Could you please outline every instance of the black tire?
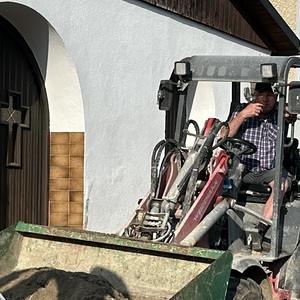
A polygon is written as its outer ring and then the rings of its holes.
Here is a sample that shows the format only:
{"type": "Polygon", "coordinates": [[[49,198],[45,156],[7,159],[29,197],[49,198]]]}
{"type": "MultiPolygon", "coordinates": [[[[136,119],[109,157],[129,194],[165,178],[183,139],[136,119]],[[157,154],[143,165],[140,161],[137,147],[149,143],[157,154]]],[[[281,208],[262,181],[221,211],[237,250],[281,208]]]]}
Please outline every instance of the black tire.
{"type": "Polygon", "coordinates": [[[230,278],[226,296],[226,300],[265,300],[264,296],[263,296],[261,287],[253,280],[249,278],[231,277],[230,278]]]}

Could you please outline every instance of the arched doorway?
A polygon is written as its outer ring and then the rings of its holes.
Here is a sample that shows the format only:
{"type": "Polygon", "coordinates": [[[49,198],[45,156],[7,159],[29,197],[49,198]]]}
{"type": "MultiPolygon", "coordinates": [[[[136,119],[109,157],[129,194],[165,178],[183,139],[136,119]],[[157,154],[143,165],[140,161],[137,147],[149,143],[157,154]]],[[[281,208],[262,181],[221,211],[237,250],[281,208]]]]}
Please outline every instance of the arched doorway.
{"type": "Polygon", "coordinates": [[[1,72],[0,89],[0,204],[0,230],[19,221],[38,224],[48,224],[49,154],[49,111],[43,82],[40,75],[38,67],[29,47],[16,29],[4,18],[0,16],[0,68],[1,72]]]}

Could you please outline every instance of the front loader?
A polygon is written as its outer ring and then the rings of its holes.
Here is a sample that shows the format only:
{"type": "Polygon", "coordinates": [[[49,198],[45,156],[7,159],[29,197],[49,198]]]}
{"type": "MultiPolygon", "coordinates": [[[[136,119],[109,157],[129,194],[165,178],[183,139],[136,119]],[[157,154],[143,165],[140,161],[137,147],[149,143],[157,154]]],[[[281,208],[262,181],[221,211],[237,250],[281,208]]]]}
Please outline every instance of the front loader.
{"type": "MultiPolygon", "coordinates": [[[[175,63],[174,69],[169,80],[162,80],[158,92],[158,108],[166,112],[166,139],[158,143],[154,149],[151,161],[151,181],[150,190],[146,197],[141,200],[135,213],[119,235],[134,239],[230,252],[234,255],[226,299],[300,299],[299,271],[297,266],[300,262],[299,234],[300,205],[298,189],[298,183],[300,171],[298,141],[295,137],[294,123],[287,128],[284,118],[287,105],[290,113],[300,114],[300,82],[289,79],[296,76],[300,63],[300,57],[248,56],[194,56],[175,63]],[[231,89],[232,98],[229,115],[241,101],[253,101],[253,85],[258,82],[269,82],[278,96],[278,127],[276,149],[276,171],[274,189],[274,209],[272,220],[262,217],[262,207],[272,191],[269,185],[245,185],[242,180],[245,171],[240,159],[242,155],[250,155],[256,151],[256,146],[249,142],[235,137],[228,137],[228,122],[209,117],[201,130],[198,121],[190,118],[193,103],[201,92],[201,82],[210,82],[213,87],[227,82],[231,89]],[[292,188],[285,194],[283,205],[279,206],[279,201],[282,190],[281,181],[283,165],[292,176],[292,188]],[[271,226],[261,242],[256,225],[260,220],[271,226]],[[221,129],[226,133],[220,137],[221,129]]],[[[207,103],[217,99],[206,99],[207,103]]]]}
{"type": "Polygon", "coordinates": [[[218,250],[209,250],[192,247],[184,247],[176,244],[154,243],[124,238],[115,235],[65,228],[51,227],[20,222],[0,232],[0,293],[1,299],[11,300],[22,299],[72,300],[89,299],[115,299],[104,284],[100,294],[82,294],[82,290],[87,291],[85,285],[76,285],[74,278],[78,272],[86,273],[84,277],[91,283],[95,282],[95,275],[99,276],[100,283],[107,281],[112,287],[123,295],[122,299],[139,300],[168,300],[224,299],[226,292],[232,260],[232,253],[218,250]],[[69,294],[74,294],[70,298],[64,294],[47,294],[46,298],[42,297],[44,291],[54,283],[60,292],[60,288],[65,288],[67,283],[60,277],[53,276],[45,271],[47,268],[68,272],[68,279],[73,285],[69,294]],[[27,270],[34,270],[37,277],[28,275],[27,270]],[[22,288],[23,294],[18,294],[22,288]],[[104,288],[106,288],[106,295],[104,295],[104,288]]]}

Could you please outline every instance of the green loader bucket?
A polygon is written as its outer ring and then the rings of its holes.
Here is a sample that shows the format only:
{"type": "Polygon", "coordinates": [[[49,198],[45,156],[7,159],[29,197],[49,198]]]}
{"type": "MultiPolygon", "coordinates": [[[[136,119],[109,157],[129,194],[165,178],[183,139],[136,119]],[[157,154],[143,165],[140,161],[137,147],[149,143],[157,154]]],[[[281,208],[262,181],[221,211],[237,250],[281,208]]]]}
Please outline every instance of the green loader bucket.
{"type": "Polygon", "coordinates": [[[130,299],[135,300],[154,299],[221,300],[225,298],[232,262],[232,254],[228,252],[181,246],[171,244],[157,243],[130,239],[118,236],[94,232],[36,225],[20,222],[0,232],[0,279],[14,272],[35,268],[49,267],[70,272],[82,272],[100,275],[109,281],[113,287],[130,299]]]}

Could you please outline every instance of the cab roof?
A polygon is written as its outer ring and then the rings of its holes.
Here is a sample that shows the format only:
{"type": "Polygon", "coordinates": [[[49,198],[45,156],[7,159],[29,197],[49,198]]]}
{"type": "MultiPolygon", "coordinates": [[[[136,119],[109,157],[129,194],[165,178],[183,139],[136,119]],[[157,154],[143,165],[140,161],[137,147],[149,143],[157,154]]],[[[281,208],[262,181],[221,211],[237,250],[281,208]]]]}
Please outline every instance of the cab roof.
{"type": "Polygon", "coordinates": [[[260,69],[261,64],[276,64],[278,76],[277,82],[282,83],[286,82],[290,68],[296,68],[300,67],[300,57],[291,56],[193,56],[182,60],[182,61],[189,62],[191,70],[191,79],[195,81],[216,81],[223,82],[221,81],[234,82],[261,82],[262,80],[260,69]]]}

